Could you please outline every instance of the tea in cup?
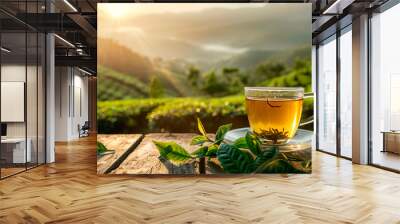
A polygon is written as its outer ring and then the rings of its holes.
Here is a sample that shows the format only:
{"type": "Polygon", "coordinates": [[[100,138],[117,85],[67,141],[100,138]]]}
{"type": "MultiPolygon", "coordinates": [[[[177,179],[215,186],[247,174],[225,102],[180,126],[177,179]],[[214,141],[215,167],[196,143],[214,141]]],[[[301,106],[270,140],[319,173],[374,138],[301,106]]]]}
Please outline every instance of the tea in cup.
{"type": "Polygon", "coordinates": [[[284,144],[294,136],[300,123],[303,103],[304,89],[300,87],[292,88],[294,87],[245,87],[246,109],[251,130],[256,135],[257,135],[264,144],[284,144]]]}

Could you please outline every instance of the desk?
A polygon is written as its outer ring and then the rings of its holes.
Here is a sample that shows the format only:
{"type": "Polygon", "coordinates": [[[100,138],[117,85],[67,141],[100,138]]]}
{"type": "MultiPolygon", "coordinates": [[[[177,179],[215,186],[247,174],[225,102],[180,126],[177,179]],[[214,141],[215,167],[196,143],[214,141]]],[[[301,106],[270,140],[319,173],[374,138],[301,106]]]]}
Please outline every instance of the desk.
{"type": "Polygon", "coordinates": [[[383,151],[381,152],[390,152],[398,154],[400,154],[400,132],[398,131],[386,131],[381,133],[383,133],[383,151]]]}
{"type": "Polygon", "coordinates": [[[6,139],[1,139],[2,151],[2,157],[7,161],[5,162],[14,163],[20,163],[31,162],[31,148],[32,142],[30,138],[28,138],[26,142],[28,143],[26,149],[27,149],[25,153],[25,138],[4,138],[6,139]],[[3,157],[3,151],[5,155],[3,157]]]}

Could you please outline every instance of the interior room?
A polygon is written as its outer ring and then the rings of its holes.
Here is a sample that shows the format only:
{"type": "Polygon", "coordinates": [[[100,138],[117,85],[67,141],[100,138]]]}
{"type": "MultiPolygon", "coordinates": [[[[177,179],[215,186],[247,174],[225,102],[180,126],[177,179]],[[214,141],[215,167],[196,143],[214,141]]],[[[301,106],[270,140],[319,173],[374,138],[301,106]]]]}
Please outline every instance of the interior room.
{"type": "MultiPolygon", "coordinates": [[[[400,94],[400,70],[397,54],[400,50],[398,25],[400,21],[400,2],[396,0],[301,0],[231,1],[243,4],[256,4],[261,2],[270,4],[293,3],[309,4],[311,9],[311,89],[313,97],[313,120],[308,123],[314,134],[312,142],[312,172],[305,174],[282,174],[215,176],[169,176],[97,175],[96,162],[99,158],[97,136],[99,116],[110,116],[98,110],[98,93],[107,89],[98,82],[97,52],[98,4],[105,3],[134,4],[139,1],[77,0],[1,0],[0,5],[0,112],[1,133],[0,156],[0,223],[234,223],[400,223],[400,191],[400,102],[396,96],[400,94]]],[[[113,16],[118,20],[125,12],[116,10],[113,16]]],[[[131,147],[134,143],[126,141],[120,144],[131,147]]],[[[114,164],[108,164],[109,171],[117,169],[114,164]]],[[[144,1],[148,4],[172,1],[144,1]]],[[[120,107],[113,107],[112,111],[118,111],[120,107]]],[[[133,150],[122,156],[127,158],[133,150]]],[[[211,5],[215,1],[204,1],[211,5]]]]}
{"type": "MultiPolygon", "coordinates": [[[[20,25],[13,31],[1,33],[1,40],[2,47],[1,56],[1,122],[1,178],[6,177],[35,167],[45,163],[45,102],[45,78],[44,69],[45,61],[44,54],[45,36],[33,29],[25,28],[20,25]]],[[[7,18],[3,14],[2,18],[7,18]]]]}
{"type": "MultiPolygon", "coordinates": [[[[44,164],[54,162],[54,142],[64,142],[76,140],[88,136],[89,132],[93,132],[96,128],[90,125],[89,116],[89,111],[93,112],[91,119],[95,118],[95,101],[89,106],[89,97],[95,95],[95,85],[96,79],[94,75],[95,66],[90,67],[90,63],[75,60],[74,62],[65,57],[88,57],[89,48],[81,43],[79,49],[64,38],[62,33],[53,35],[50,42],[47,32],[58,28],[53,27],[37,26],[44,19],[37,17],[46,13],[46,1],[3,1],[1,15],[2,20],[1,33],[1,132],[2,139],[1,154],[0,179],[5,178],[44,164]],[[49,72],[58,74],[56,76],[50,77],[49,72]],[[25,21],[30,21],[37,24],[29,24],[25,21]],[[28,18],[28,14],[36,18],[28,18]],[[48,82],[52,77],[51,84],[48,82]]],[[[49,2],[49,8],[54,10],[65,10],[56,6],[59,4],[68,8],[68,5],[49,2]]],[[[68,34],[76,37],[75,41],[79,44],[78,33],[68,34]]]]}

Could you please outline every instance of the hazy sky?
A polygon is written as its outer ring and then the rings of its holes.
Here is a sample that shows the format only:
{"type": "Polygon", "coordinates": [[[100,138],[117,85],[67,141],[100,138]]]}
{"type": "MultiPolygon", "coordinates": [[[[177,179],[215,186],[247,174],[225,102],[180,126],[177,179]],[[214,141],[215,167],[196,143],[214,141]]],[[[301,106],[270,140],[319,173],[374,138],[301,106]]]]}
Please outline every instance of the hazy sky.
{"type": "Polygon", "coordinates": [[[123,19],[128,16],[133,17],[149,14],[179,13],[195,12],[199,12],[210,9],[229,9],[252,8],[257,8],[264,7],[266,4],[251,3],[247,4],[229,3],[207,3],[209,4],[201,3],[154,3],[150,4],[146,3],[137,3],[133,4],[127,3],[99,3],[98,8],[101,13],[105,13],[113,17],[113,20],[123,19]]]}
{"type": "Polygon", "coordinates": [[[257,50],[283,50],[302,47],[311,46],[311,4],[305,4],[229,3],[216,4],[212,3],[99,3],[98,8],[98,37],[113,39],[139,53],[152,57],[175,58],[184,58],[188,60],[215,59],[227,58],[231,55],[257,50]]]}

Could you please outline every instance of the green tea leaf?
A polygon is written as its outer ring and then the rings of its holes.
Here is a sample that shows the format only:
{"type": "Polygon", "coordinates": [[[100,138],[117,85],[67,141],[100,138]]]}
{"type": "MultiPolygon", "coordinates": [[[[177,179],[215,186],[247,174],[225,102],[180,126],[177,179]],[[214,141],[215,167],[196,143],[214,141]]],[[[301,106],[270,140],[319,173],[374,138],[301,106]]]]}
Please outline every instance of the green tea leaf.
{"type": "Polygon", "coordinates": [[[206,132],[202,123],[200,119],[201,118],[197,118],[197,121],[198,129],[203,136],[207,137],[206,132]]]}
{"type": "Polygon", "coordinates": [[[245,149],[243,150],[239,149],[251,160],[254,160],[255,158],[251,152],[245,149]]]}
{"type": "Polygon", "coordinates": [[[182,146],[181,146],[174,142],[161,142],[153,141],[160,153],[160,156],[176,164],[181,164],[193,158],[192,157],[182,146]]]}
{"type": "Polygon", "coordinates": [[[293,161],[300,162],[304,161],[311,157],[311,156],[308,152],[298,151],[300,152],[296,152],[286,153],[286,156],[289,161],[293,161]]]}
{"type": "Polygon", "coordinates": [[[206,142],[207,140],[208,142],[208,138],[202,135],[197,136],[193,137],[191,141],[191,145],[200,145],[206,142]]]}
{"type": "Polygon", "coordinates": [[[198,157],[198,158],[202,158],[205,157],[208,151],[208,147],[206,146],[204,146],[197,149],[197,150],[192,153],[192,155],[194,155],[198,157]]]}
{"type": "Polygon", "coordinates": [[[239,138],[233,143],[236,147],[241,148],[248,148],[247,141],[246,142],[246,137],[242,137],[240,138],[239,138]]]}
{"type": "Polygon", "coordinates": [[[246,138],[246,142],[248,146],[248,147],[253,154],[257,156],[261,153],[261,143],[259,139],[255,135],[250,133],[251,132],[247,132],[245,138],[246,138]]]}
{"type": "Polygon", "coordinates": [[[291,164],[287,161],[282,159],[275,159],[271,161],[269,160],[267,161],[258,168],[257,168],[256,172],[259,173],[302,173],[302,172],[298,170],[291,164]]]}
{"type": "Polygon", "coordinates": [[[223,168],[224,168],[225,172],[232,173],[251,173],[254,169],[254,161],[245,153],[240,150],[240,149],[233,145],[223,144],[222,143],[219,147],[217,154],[217,157],[223,168]]]}
{"type": "Polygon", "coordinates": [[[213,157],[215,157],[217,155],[218,147],[218,146],[214,144],[214,145],[209,146],[208,150],[206,154],[206,156],[213,157]]]}
{"type": "Polygon", "coordinates": [[[255,160],[255,166],[258,167],[265,163],[266,161],[271,160],[275,158],[279,155],[279,151],[277,147],[270,147],[265,149],[257,156],[257,158],[255,160]]]}
{"type": "Polygon", "coordinates": [[[223,169],[220,165],[213,161],[209,160],[207,162],[207,167],[214,173],[224,173],[223,169]]]}
{"type": "Polygon", "coordinates": [[[97,142],[97,152],[98,154],[103,153],[107,151],[107,149],[104,144],[98,141],[97,142]]]}
{"type": "Polygon", "coordinates": [[[216,136],[216,144],[218,144],[222,142],[226,133],[231,129],[232,125],[233,124],[226,124],[221,126],[217,129],[216,136]]]}

